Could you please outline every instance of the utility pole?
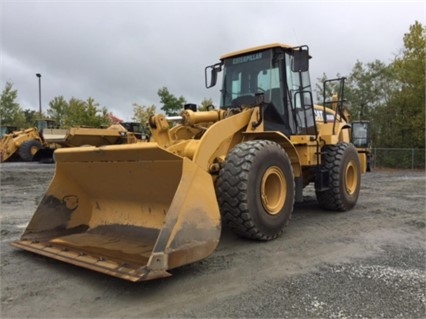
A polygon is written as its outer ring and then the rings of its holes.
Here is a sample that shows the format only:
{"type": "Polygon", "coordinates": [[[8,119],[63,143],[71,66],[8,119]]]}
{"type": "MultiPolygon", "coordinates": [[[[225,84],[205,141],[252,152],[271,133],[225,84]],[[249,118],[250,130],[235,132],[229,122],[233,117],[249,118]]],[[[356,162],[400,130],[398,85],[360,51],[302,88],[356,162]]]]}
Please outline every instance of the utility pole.
{"type": "Polygon", "coordinates": [[[42,111],[41,96],[41,75],[42,74],[38,73],[35,75],[38,77],[39,81],[38,80],[39,84],[39,113],[40,119],[42,115],[42,111]]]}

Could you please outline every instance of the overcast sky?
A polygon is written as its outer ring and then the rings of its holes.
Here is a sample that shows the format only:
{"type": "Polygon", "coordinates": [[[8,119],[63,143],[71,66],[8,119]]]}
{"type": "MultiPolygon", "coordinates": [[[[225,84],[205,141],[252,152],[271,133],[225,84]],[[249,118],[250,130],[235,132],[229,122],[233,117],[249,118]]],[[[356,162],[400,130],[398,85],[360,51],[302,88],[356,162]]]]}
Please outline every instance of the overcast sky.
{"type": "Polygon", "coordinates": [[[68,100],[73,97],[85,100],[90,97],[122,119],[130,120],[133,114],[133,103],[150,106],[154,103],[159,111],[161,106],[157,92],[160,87],[167,87],[176,97],[184,96],[188,102],[199,104],[205,98],[212,98],[216,105],[219,101],[219,85],[207,90],[204,85],[204,67],[218,61],[223,54],[253,46],[277,42],[299,45],[307,44],[313,57],[310,63],[313,83],[325,72],[330,79],[338,74],[348,76],[357,60],[366,63],[377,59],[389,64],[403,47],[403,35],[416,20],[425,25],[426,1],[205,1],[10,1],[0,0],[1,68],[1,91],[9,81],[18,92],[18,101],[23,109],[39,109],[38,80],[35,74],[41,73],[42,108],[44,112],[54,97],[61,96],[68,100]]]}

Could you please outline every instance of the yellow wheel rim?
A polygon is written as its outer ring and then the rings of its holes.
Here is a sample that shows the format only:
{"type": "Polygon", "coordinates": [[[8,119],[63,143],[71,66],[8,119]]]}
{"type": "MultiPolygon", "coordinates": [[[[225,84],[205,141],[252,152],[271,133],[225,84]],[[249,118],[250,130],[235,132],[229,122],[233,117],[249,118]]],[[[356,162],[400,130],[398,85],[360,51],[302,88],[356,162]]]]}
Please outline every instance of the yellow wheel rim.
{"type": "Polygon", "coordinates": [[[33,146],[30,148],[30,152],[33,157],[38,151],[40,149],[36,146],[33,146]]]}
{"type": "Polygon", "coordinates": [[[282,209],[284,205],[286,198],[287,187],[285,179],[283,173],[277,166],[273,166],[268,168],[262,178],[261,189],[261,198],[262,204],[267,213],[271,215],[275,215],[279,213],[282,209]]]}
{"type": "Polygon", "coordinates": [[[356,191],[358,183],[358,177],[356,168],[353,162],[351,160],[346,167],[346,168],[344,176],[344,180],[346,191],[349,195],[353,195],[356,191]]]}

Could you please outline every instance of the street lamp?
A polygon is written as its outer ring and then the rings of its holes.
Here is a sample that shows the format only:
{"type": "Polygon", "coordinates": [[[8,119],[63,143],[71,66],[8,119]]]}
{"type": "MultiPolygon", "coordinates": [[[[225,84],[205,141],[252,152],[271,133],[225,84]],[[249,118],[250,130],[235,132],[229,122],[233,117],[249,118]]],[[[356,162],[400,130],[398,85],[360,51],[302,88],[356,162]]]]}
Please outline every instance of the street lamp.
{"type": "Polygon", "coordinates": [[[38,73],[35,75],[38,77],[39,81],[39,111],[40,117],[42,116],[42,112],[41,97],[41,75],[42,74],[38,73]]]}

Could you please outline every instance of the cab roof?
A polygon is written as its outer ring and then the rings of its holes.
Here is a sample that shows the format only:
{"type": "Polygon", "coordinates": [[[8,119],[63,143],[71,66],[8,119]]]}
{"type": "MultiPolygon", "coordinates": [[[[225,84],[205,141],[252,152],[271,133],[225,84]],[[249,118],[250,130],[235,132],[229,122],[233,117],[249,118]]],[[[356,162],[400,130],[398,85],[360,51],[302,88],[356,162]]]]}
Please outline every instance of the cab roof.
{"type": "Polygon", "coordinates": [[[226,54],[221,56],[220,59],[221,60],[228,58],[250,53],[253,52],[261,51],[266,49],[275,48],[292,49],[294,46],[286,44],[280,43],[270,43],[272,44],[268,44],[249,48],[241,50],[226,54]]]}

